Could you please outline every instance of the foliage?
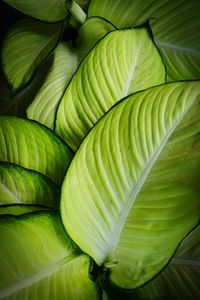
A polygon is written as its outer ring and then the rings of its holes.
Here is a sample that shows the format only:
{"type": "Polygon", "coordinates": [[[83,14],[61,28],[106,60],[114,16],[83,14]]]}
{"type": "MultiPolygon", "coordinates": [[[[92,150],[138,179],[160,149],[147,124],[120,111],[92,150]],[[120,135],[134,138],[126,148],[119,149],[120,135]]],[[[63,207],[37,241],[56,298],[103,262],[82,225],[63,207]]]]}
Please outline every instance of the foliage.
{"type": "Polygon", "coordinates": [[[200,2],[196,0],[189,1],[151,0],[139,1],[121,0],[54,0],[48,1],[18,0],[6,0],[0,4],[2,33],[1,38],[0,99],[0,226],[1,231],[0,252],[0,299],[67,299],[71,300],[88,299],[190,300],[200,298],[200,237],[199,233],[200,205],[199,171],[200,167],[200,43],[200,2]]]}

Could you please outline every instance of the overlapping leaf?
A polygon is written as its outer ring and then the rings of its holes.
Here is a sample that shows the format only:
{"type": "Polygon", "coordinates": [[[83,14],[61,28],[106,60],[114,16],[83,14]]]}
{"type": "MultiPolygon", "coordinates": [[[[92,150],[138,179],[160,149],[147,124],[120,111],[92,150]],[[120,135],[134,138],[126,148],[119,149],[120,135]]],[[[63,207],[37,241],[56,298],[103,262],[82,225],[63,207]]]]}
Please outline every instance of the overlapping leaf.
{"type": "Polygon", "coordinates": [[[46,211],[51,209],[44,206],[38,205],[34,205],[16,204],[9,204],[7,205],[1,205],[0,210],[0,215],[16,215],[16,216],[28,213],[31,213],[37,211],[45,210],[46,211]]]}
{"type": "Polygon", "coordinates": [[[4,77],[0,78],[0,84],[2,89],[0,92],[0,114],[3,115],[13,115],[23,117],[27,116],[26,115],[26,110],[27,108],[33,100],[43,83],[51,65],[51,59],[49,58],[46,62],[41,65],[40,66],[33,79],[30,84],[21,91],[14,95],[12,95],[8,86],[5,82],[5,78],[4,77]]]}
{"type": "Polygon", "coordinates": [[[30,105],[27,110],[27,114],[28,118],[35,120],[43,124],[52,129],[54,128],[54,123],[58,105],[61,98],[72,76],[76,70],[78,63],[77,53],[69,44],[65,43],[60,43],[56,49],[51,58],[53,61],[51,67],[45,80],[42,86],[33,101],[30,105]]]}
{"type": "Polygon", "coordinates": [[[15,91],[29,83],[39,66],[50,53],[56,46],[59,40],[62,28],[62,24],[59,23],[55,24],[48,24],[27,18],[23,18],[16,22],[15,26],[10,30],[5,39],[3,44],[2,55],[2,62],[4,71],[9,82],[14,92],[15,91]]]}
{"type": "Polygon", "coordinates": [[[137,1],[125,0],[104,0],[100,1],[96,0],[91,0],[87,16],[100,16],[105,18],[119,28],[121,28],[140,25],[149,20],[151,25],[155,41],[164,59],[168,72],[167,77],[168,81],[184,80],[189,79],[200,79],[200,48],[199,44],[200,36],[200,18],[199,14],[200,8],[200,2],[197,0],[186,1],[188,0],[179,0],[175,1],[167,0],[162,1],[156,0],[137,1]]]}
{"type": "Polygon", "coordinates": [[[74,150],[78,147],[85,136],[95,123],[117,102],[122,98],[131,93],[165,82],[165,69],[158,52],[149,35],[148,31],[144,28],[135,29],[117,30],[109,33],[100,41],[86,57],[71,81],[64,95],[58,108],[56,123],[56,131],[74,150]]]}
{"type": "Polygon", "coordinates": [[[160,300],[168,299],[177,300],[191,300],[200,298],[200,287],[199,283],[200,273],[200,226],[199,226],[191,232],[180,245],[175,255],[166,268],[153,280],[142,288],[137,290],[136,294],[138,299],[151,300],[159,299],[160,300]]]}
{"type": "Polygon", "coordinates": [[[65,177],[62,189],[61,204],[62,219],[67,230],[76,243],[100,265],[111,269],[110,280],[115,284],[124,288],[134,288],[143,284],[157,274],[171,258],[177,246],[188,232],[196,225],[200,217],[199,188],[200,148],[199,138],[200,128],[200,82],[181,82],[158,86],[136,94],[129,97],[116,106],[99,121],[84,140],[76,154],[65,177]]]}
{"type": "Polygon", "coordinates": [[[0,162],[0,205],[4,204],[15,203],[34,204],[38,204],[56,208],[60,207],[59,206],[59,198],[60,194],[59,189],[49,178],[35,171],[29,170],[17,165],[9,163],[0,162]]]}
{"type": "Polygon", "coordinates": [[[81,26],[78,33],[78,37],[76,41],[78,50],[78,60],[81,61],[95,45],[96,43],[108,33],[116,29],[111,23],[106,20],[102,18],[97,17],[94,17],[87,19],[85,23],[81,26]]]}
{"type": "Polygon", "coordinates": [[[57,22],[62,20],[66,17],[68,13],[66,7],[66,2],[70,4],[72,2],[69,0],[48,0],[48,2],[45,0],[36,1],[34,0],[2,0],[14,8],[22,12],[23,13],[40,20],[51,22],[57,22]]]}
{"type": "Polygon", "coordinates": [[[16,217],[0,216],[1,243],[0,260],[0,299],[47,299],[51,300],[64,299],[68,300],[87,299],[100,299],[98,287],[89,277],[90,261],[89,257],[82,253],[74,244],[65,233],[60,222],[59,216],[55,213],[46,211],[47,212],[37,212],[16,217]]]}
{"type": "Polygon", "coordinates": [[[15,117],[7,116],[0,116],[0,161],[5,161],[21,165],[23,167],[35,170],[49,177],[59,185],[62,181],[73,155],[71,149],[52,131],[44,126],[33,121],[15,117]]]}

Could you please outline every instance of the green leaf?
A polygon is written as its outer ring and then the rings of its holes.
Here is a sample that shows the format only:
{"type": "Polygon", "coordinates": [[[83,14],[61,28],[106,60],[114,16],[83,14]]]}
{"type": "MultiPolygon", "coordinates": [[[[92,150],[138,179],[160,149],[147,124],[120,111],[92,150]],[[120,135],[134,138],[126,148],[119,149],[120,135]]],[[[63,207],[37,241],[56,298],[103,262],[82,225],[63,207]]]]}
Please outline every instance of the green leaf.
{"type": "Polygon", "coordinates": [[[88,256],[80,252],[80,251],[65,233],[62,224],[60,223],[59,216],[55,213],[46,211],[29,214],[16,217],[0,216],[1,240],[0,263],[0,299],[45,299],[53,300],[60,299],[73,300],[82,299],[100,299],[98,287],[89,277],[90,260],[88,256]]]}
{"type": "Polygon", "coordinates": [[[6,205],[1,205],[0,208],[0,215],[20,215],[28,213],[31,213],[37,211],[46,210],[50,210],[49,208],[44,206],[38,205],[37,206],[35,205],[16,204],[15,204],[10,204],[6,205]]]}
{"type": "Polygon", "coordinates": [[[15,203],[34,204],[38,204],[56,208],[59,208],[59,202],[60,192],[58,187],[47,177],[35,171],[27,169],[17,165],[9,163],[0,162],[0,205],[4,204],[15,203]]]}
{"type": "Polygon", "coordinates": [[[191,232],[184,240],[180,245],[175,255],[170,262],[166,268],[154,279],[149,283],[140,289],[136,290],[137,299],[152,300],[158,299],[161,300],[167,299],[186,300],[200,299],[200,287],[199,283],[200,273],[200,226],[199,226],[191,232]]]}
{"type": "Polygon", "coordinates": [[[46,62],[39,66],[39,68],[36,73],[36,76],[34,76],[32,82],[26,87],[21,91],[14,95],[9,91],[7,84],[5,84],[5,80],[4,78],[0,78],[1,82],[0,82],[2,89],[0,92],[0,100],[2,96],[2,100],[0,108],[0,114],[9,115],[13,115],[22,117],[26,117],[26,110],[29,105],[33,100],[35,96],[39,90],[45,79],[51,65],[51,62],[50,57],[46,62]]]}
{"type": "Polygon", "coordinates": [[[88,12],[88,17],[95,16],[100,16],[107,19],[117,27],[120,28],[136,26],[140,25],[150,19],[150,22],[156,44],[161,52],[167,68],[167,80],[171,81],[195,79],[200,79],[200,29],[200,1],[196,0],[187,1],[179,0],[175,1],[165,0],[161,1],[157,0],[135,1],[127,0],[104,0],[100,1],[96,0],[91,0],[88,12]]]}
{"type": "Polygon", "coordinates": [[[83,8],[85,8],[87,5],[89,1],[90,0],[75,0],[76,3],[83,8]]]}
{"type": "Polygon", "coordinates": [[[35,170],[51,178],[56,183],[60,185],[62,181],[73,155],[71,150],[54,132],[43,126],[33,121],[15,117],[7,116],[0,116],[0,160],[17,164],[27,168],[35,170]]]}
{"type": "Polygon", "coordinates": [[[78,57],[80,63],[83,59],[99,40],[104,37],[107,33],[116,29],[111,23],[104,19],[97,17],[94,17],[87,19],[85,23],[81,26],[78,33],[78,37],[76,41],[79,55],[78,57]]]}
{"type": "Polygon", "coordinates": [[[51,22],[57,22],[63,20],[64,20],[68,13],[66,7],[65,2],[69,3],[72,1],[68,0],[48,0],[48,2],[45,0],[36,1],[34,0],[2,0],[14,8],[25,14],[37,19],[44,21],[51,22]]]}
{"type": "Polygon", "coordinates": [[[134,29],[118,30],[108,33],[94,48],[86,57],[73,77],[64,95],[58,108],[56,123],[56,132],[69,144],[72,149],[77,149],[82,140],[96,122],[117,102],[122,98],[134,92],[165,82],[165,71],[164,66],[158,52],[151,39],[148,32],[145,28],[134,29]]]}
{"type": "Polygon", "coordinates": [[[69,9],[69,13],[70,13],[74,20],[77,24],[77,25],[79,24],[83,24],[86,20],[86,16],[87,18],[86,14],[79,4],[75,1],[72,0],[71,5],[68,5],[69,9]]]}
{"type": "Polygon", "coordinates": [[[200,82],[181,82],[158,86],[130,96],[110,110],[94,127],[84,140],[71,163],[63,183],[61,195],[61,210],[63,223],[67,231],[80,248],[91,256],[98,264],[110,269],[110,279],[112,283],[124,288],[135,288],[148,281],[160,271],[167,263],[173,254],[178,244],[184,237],[197,223],[200,217],[200,191],[199,187],[200,147],[199,137],[200,131],[200,82]]]}
{"type": "Polygon", "coordinates": [[[16,22],[14,27],[9,31],[3,43],[2,56],[2,62],[4,71],[7,78],[11,86],[13,91],[15,92],[28,84],[31,80],[39,66],[47,57],[50,53],[57,45],[60,37],[63,24],[62,23],[52,24],[48,24],[27,18],[23,18],[16,22]]]}
{"type": "Polygon", "coordinates": [[[68,43],[63,42],[59,44],[54,53],[52,53],[52,64],[44,82],[33,101],[30,105],[27,110],[27,115],[29,119],[36,120],[41,123],[54,130],[54,123],[58,105],[63,94],[72,76],[76,70],[78,65],[77,56],[76,52],[72,48],[68,43]]]}

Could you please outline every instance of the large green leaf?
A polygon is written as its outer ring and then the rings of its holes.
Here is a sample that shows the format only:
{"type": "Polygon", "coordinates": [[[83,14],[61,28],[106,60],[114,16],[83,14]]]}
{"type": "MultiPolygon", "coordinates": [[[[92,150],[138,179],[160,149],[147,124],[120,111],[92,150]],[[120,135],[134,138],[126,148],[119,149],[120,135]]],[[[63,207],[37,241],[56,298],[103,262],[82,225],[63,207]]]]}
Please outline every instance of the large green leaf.
{"type": "Polygon", "coordinates": [[[137,290],[136,294],[138,299],[151,300],[163,300],[167,299],[176,300],[192,300],[200,298],[200,226],[199,226],[191,232],[180,245],[175,255],[166,268],[153,280],[142,288],[137,290]]]}
{"type": "Polygon", "coordinates": [[[104,37],[107,33],[116,29],[111,23],[106,20],[102,18],[97,17],[93,17],[88,19],[87,19],[85,23],[80,27],[78,33],[78,37],[76,41],[78,52],[78,57],[79,63],[86,55],[95,45],[100,39],[104,37]]]}
{"type": "Polygon", "coordinates": [[[20,118],[8,116],[0,116],[0,160],[18,164],[29,169],[35,170],[49,177],[59,185],[62,181],[73,155],[71,149],[52,131],[44,126],[33,121],[20,118]]]}
{"type": "Polygon", "coordinates": [[[62,99],[58,109],[56,124],[56,131],[74,150],[78,147],[82,140],[91,128],[117,101],[131,93],[165,82],[165,71],[164,66],[158,52],[149,35],[148,31],[144,28],[135,29],[115,30],[106,35],[94,48],[86,57],[71,81],[62,99]]]}
{"type": "Polygon", "coordinates": [[[128,0],[104,0],[100,1],[96,0],[91,0],[88,12],[88,17],[95,16],[100,16],[105,18],[119,28],[138,26],[150,19],[150,22],[155,41],[164,59],[168,72],[167,77],[168,81],[173,81],[187,79],[200,79],[200,5],[200,1],[196,0],[176,0],[178,1],[164,0],[161,1],[157,0],[134,1],[128,0]]]}
{"type": "Polygon", "coordinates": [[[67,9],[65,3],[69,3],[72,1],[68,0],[48,0],[48,2],[45,0],[36,1],[34,0],[2,0],[11,6],[25,14],[37,19],[50,22],[57,22],[63,20],[67,15],[68,14],[67,9]]]}
{"type": "Polygon", "coordinates": [[[61,223],[59,217],[55,212],[37,212],[16,217],[0,216],[1,239],[0,244],[0,299],[18,299],[22,300],[29,299],[46,299],[50,300],[65,299],[73,300],[100,299],[98,287],[89,277],[90,258],[81,252],[74,244],[65,233],[61,223]]]}
{"type": "Polygon", "coordinates": [[[38,205],[34,205],[16,204],[9,204],[7,205],[1,205],[0,210],[0,215],[20,215],[37,211],[46,210],[50,210],[50,208],[44,206],[38,205]]]}
{"type": "Polygon", "coordinates": [[[54,53],[52,53],[52,58],[53,62],[46,78],[42,86],[36,95],[33,101],[30,105],[27,110],[27,114],[28,118],[36,120],[41,123],[52,129],[54,128],[54,123],[58,105],[61,98],[72,76],[77,69],[78,61],[77,54],[75,50],[68,44],[63,42],[59,44],[54,53]]]}
{"type": "Polygon", "coordinates": [[[133,288],[145,283],[158,273],[169,260],[177,246],[184,237],[197,223],[200,217],[199,187],[200,149],[199,137],[200,129],[200,82],[182,82],[162,85],[130,96],[112,109],[97,123],[84,140],[71,163],[63,183],[61,197],[61,204],[62,220],[67,231],[75,242],[99,264],[111,270],[110,278],[111,282],[124,288],[133,288]]]}
{"type": "Polygon", "coordinates": [[[39,204],[51,207],[58,208],[59,206],[59,202],[60,192],[58,187],[47,177],[35,171],[27,169],[17,165],[9,163],[0,162],[0,205],[5,204],[14,203],[35,204],[39,204]]]}
{"type": "Polygon", "coordinates": [[[64,26],[60,23],[54,24],[48,24],[27,18],[23,18],[16,22],[14,26],[8,33],[5,39],[3,44],[2,55],[2,62],[4,71],[7,78],[11,86],[13,91],[15,91],[29,83],[39,66],[50,53],[56,46],[59,40],[61,34],[62,26],[64,26]]]}

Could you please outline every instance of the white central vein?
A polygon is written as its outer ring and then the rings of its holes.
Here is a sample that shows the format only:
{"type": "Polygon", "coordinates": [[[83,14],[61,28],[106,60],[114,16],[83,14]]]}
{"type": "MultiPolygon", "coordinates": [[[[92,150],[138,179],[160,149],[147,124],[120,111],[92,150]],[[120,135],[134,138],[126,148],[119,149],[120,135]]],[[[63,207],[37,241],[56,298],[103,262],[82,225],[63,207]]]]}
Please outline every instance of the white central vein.
{"type": "MultiPolygon", "coordinates": [[[[21,203],[21,201],[12,191],[11,193],[11,189],[10,191],[1,181],[0,183],[0,187],[2,187],[2,188],[10,198],[14,199],[16,203],[21,203]]],[[[5,201],[5,199],[2,199],[3,200],[5,201]]],[[[1,200],[1,197],[0,199],[1,200]]]]}
{"type": "Polygon", "coordinates": [[[155,40],[155,41],[157,45],[158,46],[163,48],[167,48],[180,51],[180,52],[184,52],[189,53],[200,56],[200,51],[190,48],[179,46],[172,44],[164,42],[157,40],[155,40]]]}
{"type": "Polygon", "coordinates": [[[133,80],[136,67],[136,66],[138,63],[138,58],[140,53],[141,47],[141,45],[139,49],[138,47],[137,56],[133,55],[133,59],[131,65],[131,67],[129,71],[128,78],[126,81],[126,85],[122,96],[121,98],[122,98],[126,97],[129,93],[129,90],[131,83],[133,80]]]}
{"type": "Polygon", "coordinates": [[[173,258],[170,263],[170,264],[174,265],[178,265],[191,266],[200,267],[200,261],[190,260],[191,259],[177,258],[173,258]]]}
{"type": "MultiPolygon", "coordinates": [[[[173,125],[168,131],[160,144],[152,157],[149,161],[146,167],[141,175],[138,179],[137,183],[136,184],[132,190],[128,199],[124,207],[123,208],[112,233],[111,234],[109,238],[109,241],[107,245],[107,251],[104,252],[105,254],[104,260],[105,262],[110,255],[111,254],[112,259],[121,235],[121,232],[127,219],[129,213],[144,183],[151,170],[158,158],[163,149],[171,135],[174,131],[182,119],[185,115],[190,109],[192,105],[191,105],[184,111],[180,115],[176,121],[173,125]]],[[[115,260],[115,256],[114,254],[114,258],[115,260]]]]}
{"type": "Polygon", "coordinates": [[[23,289],[29,287],[45,278],[47,278],[51,276],[63,268],[65,265],[70,264],[71,261],[75,261],[72,258],[73,254],[71,257],[71,255],[67,257],[54,264],[50,265],[47,266],[35,273],[28,276],[20,281],[15,283],[7,288],[1,291],[0,292],[0,299],[11,296],[13,294],[14,294],[23,289]]]}

